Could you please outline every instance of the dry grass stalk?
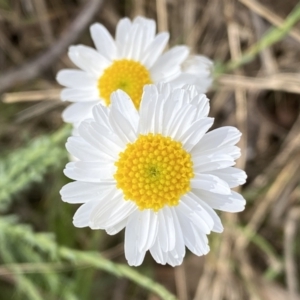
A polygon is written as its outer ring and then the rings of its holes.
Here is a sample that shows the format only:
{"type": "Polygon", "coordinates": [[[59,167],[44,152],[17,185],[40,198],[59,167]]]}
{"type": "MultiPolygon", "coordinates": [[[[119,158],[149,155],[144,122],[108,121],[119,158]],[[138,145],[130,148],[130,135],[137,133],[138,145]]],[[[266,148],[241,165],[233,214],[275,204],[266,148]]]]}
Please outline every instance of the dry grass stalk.
{"type": "MultiPolygon", "coordinates": [[[[271,47],[263,50],[259,53],[261,64],[265,74],[270,75],[275,74],[273,73],[278,73],[278,65],[274,56],[273,50],[271,47]]],[[[254,28],[257,40],[260,40],[266,32],[266,27],[263,21],[260,16],[253,12],[251,12],[251,15],[254,28]]]]}
{"type": "MultiPolygon", "coordinates": [[[[261,197],[261,199],[257,199],[257,205],[253,208],[252,216],[247,225],[246,229],[254,233],[258,230],[270,209],[271,207],[283,193],[290,183],[292,178],[298,174],[299,174],[300,162],[300,157],[298,153],[297,159],[293,159],[288,162],[279,173],[271,186],[267,192],[266,195],[261,197]]],[[[243,252],[249,243],[249,239],[244,236],[245,235],[240,235],[237,241],[237,249],[243,252]]]]}
{"type": "Polygon", "coordinates": [[[45,101],[50,100],[56,101],[60,100],[60,95],[61,89],[50,89],[52,90],[47,90],[31,91],[21,92],[7,93],[3,95],[2,100],[5,103],[27,102],[45,101]]]}
{"type": "Polygon", "coordinates": [[[44,101],[31,106],[28,108],[18,113],[15,120],[16,123],[22,123],[31,119],[40,117],[44,115],[54,109],[62,106],[66,104],[59,101],[48,101],[44,102],[44,101]]]}
{"type": "Polygon", "coordinates": [[[6,54],[12,61],[13,62],[18,65],[24,61],[24,58],[22,54],[10,41],[3,32],[3,31],[0,30],[0,46],[6,54]]]}
{"type": "Polygon", "coordinates": [[[157,20],[158,30],[159,32],[168,31],[168,15],[167,4],[166,0],[156,0],[156,4],[157,20]]]}
{"type": "MultiPolygon", "coordinates": [[[[193,27],[196,22],[197,2],[196,0],[185,0],[183,3],[183,35],[184,37],[188,37],[193,27]]],[[[187,45],[191,47],[191,51],[192,50],[194,49],[196,45],[196,40],[194,36],[191,40],[191,38],[186,40],[187,45]]]]}
{"type": "Polygon", "coordinates": [[[133,4],[133,8],[132,12],[133,11],[132,15],[133,17],[141,15],[139,16],[145,16],[145,1],[143,0],[134,0],[132,4],[133,4]]]}
{"type": "Polygon", "coordinates": [[[300,217],[300,207],[296,207],[291,209],[287,217],[284,229],[284,246],[285,268],[287,285],[289,292],[290,300],[296,300],[297,296],[299,292],[299,278],[297,272],[297,263],[295,255],[295,248],[297,228],[299,223],[300,217]]]}
{"type": "MultiPolygon", "coordinates": [[[[238,0],[254,12],[267,20],[272,24],[277,27],[280,27],[284,20],[276,14],[257,1],[255,0],[238,0]]],[[[300,33],[297,29],[293,28],[289,33],[289,35],[295,39],[296,41],[300,42],[300,33]]]]}
{"type": "MultiPolygon", "coordinates": [[[[195,295],[193,299],[195,300],[199,300],[203,299],[205,295],[210,288],[211,288],[211,284],[212,284],[215,271],[215,266],[213,266],[213,263],[207,259],[206,258],[204,265],[203,273],[198,283],[195,295]]],[[[210,298],[205,298],[208,299],[210,298]]]]}
{"type": "Polygon", "coordinates": [[[33,0],[34,4],[37,14],[39,24],[45,38],[45,40],[48,46],[50,46],[54,41],[54,37],[53,35],[51,23],[50,23],[48,18],[47,17],[48,13],[47,10],[47,6],[45,2],[45,0],[33,0]]]}
{"type": "Polygon", "coordinates": [[[248,189],[255,188],[261,188],[264,186],[268,185],[268,181],[273,178],[273,174],[275,174],[286,165],[290,157],[297,154],[300,150],[300,141],[299,137],[300,125],[300,113],[297,119],[292,128],[286,137],[280,149],[280,150],[275,158],[271,163],[263,172],[258,175],[250,185],[248,189]]]}
{"type": "Polygon", "coordinates": [[[70,25],[63,33],[58,41],[50,48],[44,53],[21,67],[1,75],[0,80],[0,93],[10,88],[19,82],[27,81],[31,80],[35,78],[43,71],[52,65],[62,54],[68,46],[76,40],[78,36],[89,23],[100,7],[103,1],[104,0],[90,0],[84,7],[79,14],[70,25]]]}
{"type": "Polygon", "coordinates": [[[259,286],[259,282],[257,279],[258,277],[255,271],[252,267],[248,256],[246,252],[242,251],[235,251],[235,257],[239,259],[239,269],[243,279],[244,279],[245,287],[247,288],[249,296],[249,300],[263,300],[262,293],[262,292],[259,286]]]}
{"type": "MultiPolygon", "coordinates": [[[[220,251],[219,262],[221,265],[219,275],[220,287],[215,292],[216,299],[224,299],[223,293],[225,293],[228,285],[230,285],[233,281],[233,276],[229,261],[230,259],[234,257],[232,250],[233,241],[235,240],[234,233],[229,230],[227,230],[222,237],[222,241],[220,251]]],[[[240,129],[243,134],[239,145],[244,156],[237,161],[237,167],[244,169],[246,161],[247,141],[247,114],[246,95],[245,90],[239,87],[235,89],[235,115],[237,127],[240,129]]],[[[241,55],[241,52],[239,27],[235,20],[236,8],[236,0],[232,0],[223,3],[224,7],[224,14],[226,21],[228,39],[230,55],[233,60],[239,59],[241,55]]],[[[237,224],[238,220],[236,215],[229,214],[225,214],[225,224],[232,223],[237,224]]],[[[237,69],[237,73],[242,72],[237,69]]],[[[252,294],[250,290],[250,295],[252,294]]]]}
{"type": "MultiPolygon", "coordinates": [[[[228,285],[232,285],[234,277],[230,266],[229,261],[232,256],[232,245],[234,237],[233,232],[225,231],[222,236],[219,250],[219,254],[215,265],[216,273],[211,290],[211,299],[220,300],[224,299],[228,285]]],[[[234,1],[229,1],[224,4],[224,13],[227,20],[227,29],[230,53],[233,59],[237,59],[240,55],[240,44],[238,28],[237,24],[233,21],[233,17],[235,9],[235,5],[234,1]]],[[[245,112],[246,110],[243,104],[246,102],[245,93],[242,89],[236,89],[235,93],[236,99],[236,119],[239,129],[246,132],[247,130],[246,124],[247,118],[245,112]]],[[[223,215],[226,219],[225,224],[229,222],[234,223],[237,221],[236,216],[227,214],[223,215]]],[[[242,149],[245,153],[246,147],[246,136],[241,145],[242,149]]],[[[239,163],[243,165],[245,164],[245,159],[239,163]]],[[[202,277],[206,278],[205,272],[202,277]]]]}
{"type": "MultiPolygon", "coordinates": [[[[238,129],[242,132],[242,136],[239,145],[243,154],[237,161],[237,167],[243,169],[245,168],[247,152],[247,105],[246,92],[241,86],[236,86],[235,91],[235,97],[236,111],[235,115],[236,117],[236,122],[238,129]]],[[[241,55],[241,44],[238,24],[234,20],[235,2],[232,0],[224,3],[224,13],[227,20],[227,28],[229,47],[232,60],[236,60],[240,59],[241,55]]],[[[240,75],[241,71],[236,69],[235,73],[240,75]]]]}
{"type": "Polygon", "coordinates": [[[174,272],[176,288],[178,297],[179,300],[187,300],[189,299],[188,294],[187,282],[186,278],[185,265],[183,261],[182,265],[179,266],[174,268],[174,272]]]}
{"type": "Polygon", "coordinates": [[[223,75],[218,78],[217,82],[221,89],[232,89],[241,88],[251,90],[268,90],[283,91],[291,93],[295,93],[300,94],[300,75],[293,73],[280,73],[262,77],[251,77],[236,75],[223,75]]]}
{"type": "Polygon", "coordinates": [[[186,39],[186,43],[193,49],[195,49],[197,43],[207,26],[209,26],[210,19],[211,15],[212,12],[216,11],[216,7],[220,4],[218,0],[210,0],[205,8],[205,14],[204,12],[201,18],[200,18],[194,23],[189,32],[187,32],[186,39]]]}

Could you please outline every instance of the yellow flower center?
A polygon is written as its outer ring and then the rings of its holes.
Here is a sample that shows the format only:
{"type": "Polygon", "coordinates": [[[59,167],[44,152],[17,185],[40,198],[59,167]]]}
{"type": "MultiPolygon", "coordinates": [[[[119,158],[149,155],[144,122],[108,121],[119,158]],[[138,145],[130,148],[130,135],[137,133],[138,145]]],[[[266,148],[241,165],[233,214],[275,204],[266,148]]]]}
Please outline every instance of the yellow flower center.
{"type": "Polygon", "coordinates": [[[119,160],[115,163],[117,170],[114,176],[117,182],[117,188],[122,189],[125,199],[134,201],[140,210],[147,209],[158,211],[166,205],[171,206],[177,206],[181,196],[191,190],[190,181],[194,176],[191,155],[182,148],[182,144],[169,137],[165,137],[159,134],[149,134],[147,135],[140,135],[134,143],[128,144],[124,152],[120,152],[119,160]]]}
{"type": "Polygon", "coordinates": [[[130,97],[134,103],[135,107],[138,109],[140,104],[141,98],[143,91],[143,87],[147,84],[151,84],[152,82],[149,71],[140,63],[132,60],[123,59],[121,60],[117,60],[112,63],[112,65],[105,69],[103,75],[99,78],[98,83],[98,88],[100,93],[100,97],[103,98],[107,106],[110,104],[110,99],[111,93],[119,89],[125,91],[130,97]]]}

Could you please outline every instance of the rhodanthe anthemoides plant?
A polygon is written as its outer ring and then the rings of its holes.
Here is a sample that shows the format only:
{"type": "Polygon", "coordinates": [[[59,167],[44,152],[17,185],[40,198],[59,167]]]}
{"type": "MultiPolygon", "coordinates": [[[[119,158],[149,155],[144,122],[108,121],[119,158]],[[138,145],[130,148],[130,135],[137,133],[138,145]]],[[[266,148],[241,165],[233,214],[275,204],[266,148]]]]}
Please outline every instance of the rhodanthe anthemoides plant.
{"type": "Polygon", "coordinates": [[[69,58],[81,70],[71,69],[61,70],[56,77],[60,84],[66,87],[61,94],[61,100],[75,102],[64,110],[63,117],[64,121],[78,126],[82,120],[92,116],[92,107],[99,102],[106,106],[110,105],[110,97],[113,92],[120,89],[126,92],[130,97],[137,109],[139,108],[144,85],[161,82],[170,82],[175,87],[181,87],[186,84],[194,84],[198,92],[205,93],[212,82],[212,62],[204,56],[190,55],[188,47],[184,46],[176,46],[163,53],[169,39],[169,33],[165,32],[156,34],[156,23],[152,20],[137,16],[132,22],[127,18],[121,19],[117,25],[115,40],[103,25],[96,23],[91,26],[90,30],[96,49],[82,45],[73,46],[69,47],[69,58]]]}
{"type": "Polygon", "coordinates": [[[213,123],[213,119],[208,117],[209,109],[209,102],[205,95],[198,93],[196,86],[186,86],[182,88],[174,88],[171,84],[162,84],[155,85],[146,85],[139,106],[139,110],[128,94],[120,90],[112,93],[109,107],[99,104],[94,107],[92,117],[79,125],[78,135],[70,137],[66,145],[68,151],[79,161],[67,163],[64,174],[75,181],[64,186],[61,191],[63,201],[82,204],[74,216],[74,225],[78,227],[89,227],[93,229],[104,229],[109,234],[115,234],[125,228],[125,255],[130,265],[139,266],[142,262],[148,249],[158,263],[175,266],[181,264],[185,254],[185,246],[197,255],[207,254],[209,250],[207,235],[212,231],[222,233],[223,227],[215,209],[231,212],[238,212],[244,209],[245,201],[242,196],[230,189],[244,183],[246,179],[245,172],[234,167],[235,161],[240,155],[240,150],[235,144],[239,141],[241,134],[235,127],[224,127],[207,132],[213,123]]]}

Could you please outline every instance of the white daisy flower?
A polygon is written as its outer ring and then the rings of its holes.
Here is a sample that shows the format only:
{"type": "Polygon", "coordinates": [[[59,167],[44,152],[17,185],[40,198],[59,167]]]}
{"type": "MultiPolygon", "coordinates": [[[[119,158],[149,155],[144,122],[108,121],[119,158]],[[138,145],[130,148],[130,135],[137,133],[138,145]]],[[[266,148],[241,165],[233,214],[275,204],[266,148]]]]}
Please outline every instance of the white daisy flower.
{"type": "Polygon", "coordinates": [[[185,84],[195,84],[199,93],[205,93],[212,82],[212,62],[207,58],[200,56],[189,57],[189,49],[185,46],[176,46],[164,53],[162,53],[169,39],[169,33],[163,32],[155,35],[156,27],[155,21],[141,17],[137,17],[132,22],[127,18],[121,19],[117,25],[115,41],[103,25],[96,23],[91,26],[90,30],[96,49],[82,45],[70,46],[68,54],[73,63],[82,70],[68,69],[60,71],[57,76],[57,82],[66,87],[61,94],[61,100],[74,102],[63,112],[63,120],[76,126],[84,119],[92,116],[92,107],[99,102],[107,106],[110,104],[110,94],[119,89],[125,91],[133,101],[136,108],[139,108],[144,85],[161,82],[173,82],[177,87],[181,87],[185,84]]]}
{"type": "Polygon", "coordinates": [[[158,263],[175,266],[181,264],[185,254],[185,246],[196,255],[208,254],[209,249],[207,236],[211,231],[222,232],[223,228],[220,220],[214,209],[232,212],[238,212],[244,210],[245,200],[241,195],[230,189],[246,182],[246,172],[234,167],[235,161],[240,155],[240,149],[235,146],[242,134],[234,127],[224,127],[206,133],[213,123],[213,119],[208,117],[209,109],[209,102],[205,95],[199,94],[193,86],[172,90],[169,84],[145,86],[139,112],[127,94],[119,90],[112,94],[110,108],[98,104],[93,109],[93,118],[82,122],[78,130],[79,136],[70,137],[66,145],[69,152],[80,160],[68,163],[64,171],[65,175],[76,181],[68,184],[61,189],[62,200],[69,203],[83,203],[74,216],[73,222],[76,227],[89,227],[93,229],[104,229],[109,234],[113,235],[125,228],[125,255],[130,265],[139,266],[142,262],[148,249],[158,263]]]}

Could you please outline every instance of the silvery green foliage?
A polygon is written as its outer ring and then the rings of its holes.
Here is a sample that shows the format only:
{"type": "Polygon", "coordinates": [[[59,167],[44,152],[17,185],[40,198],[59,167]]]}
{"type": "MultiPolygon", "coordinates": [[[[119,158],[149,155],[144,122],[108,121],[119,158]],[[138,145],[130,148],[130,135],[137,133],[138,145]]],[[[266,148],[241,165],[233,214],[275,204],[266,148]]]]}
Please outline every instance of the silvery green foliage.
{"type": "Polygon", "coordinates": [[[27,187],[33,182],[41,181],[46,173],[50,168],[59,167],[63,161],[67,159],[67,154],[63,147],[63,144],[70,132],[69,126],[66,126],[51,135],[47,135],[41,136],[35,139],[25,147],[14,151],[4,159],[0,160],[0,211],[5,211],[8,207],[13,196],[27,187]]]}

